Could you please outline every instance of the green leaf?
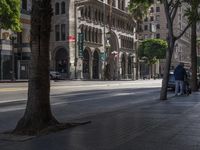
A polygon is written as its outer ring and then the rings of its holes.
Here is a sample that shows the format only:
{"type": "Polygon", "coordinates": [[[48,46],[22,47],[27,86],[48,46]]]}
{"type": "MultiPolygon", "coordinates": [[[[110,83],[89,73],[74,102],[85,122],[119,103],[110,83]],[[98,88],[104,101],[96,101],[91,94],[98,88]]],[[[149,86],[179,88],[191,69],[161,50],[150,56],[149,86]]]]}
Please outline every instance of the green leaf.
{"type": "Polygon", "coordinates": [[[0,0],[0,28],[6,29],[10,29],[17,32],[21,30],[20,15],[20,2],[22,1],[18,0],[0,0]]]}
{"type": "Polygon", "coordinates": [[[167,42],[163,40],[159,39],[146,39],[148,40],[144,40],[139,47],[138,52],[139,59],[140,58],[142,58],[146,57],[147,58],[149,63],[152,64],[156,63],[158,59],[162,59],[165,58],[166,51],[167,47],[167,42]]]}

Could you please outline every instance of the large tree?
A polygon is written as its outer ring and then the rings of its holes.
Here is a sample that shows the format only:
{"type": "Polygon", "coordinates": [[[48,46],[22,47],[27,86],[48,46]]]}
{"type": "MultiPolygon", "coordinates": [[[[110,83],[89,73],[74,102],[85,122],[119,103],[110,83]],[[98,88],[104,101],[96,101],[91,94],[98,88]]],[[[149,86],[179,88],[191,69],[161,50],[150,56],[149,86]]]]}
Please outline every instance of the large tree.
{"type": "Polygon", "coordinates": [[[156,60],[165,58],[166,51],[167,47],[167,42],[161,39],[147,39],[145,40],[141,43],[141,44],[138,49],[138,55],[140,58],[144,57],[148,58],[150,64],[152,64],[156,63],[156,60]]]}
{"type": "Polygon", "coordinates": [[[181,5],[182,4],[184,3],[183,0],[162,0],[162,1],[164,5],[165,13],[167,22],[168,30],[168,34],[167,38],[168,44],[168,48],[166,52],[166,61],[164,70],[164,74],[162,82],[162,86],[160,96],[160,100],[166,100],[167,98],[167,86],[169,78],[169,73],[171,64],[171,60],[172,56],[174,50],[175,42],[182,37],[182,36],[187,30],[190,27],[191,23],[192,22],[188,22],[188,23],[184,29],[180,31],[178,35],[177,36],[174,30],[175,18],[177,14],[177,12],[181,5]]]}
{"type": "Polygon", "coordinates": [[[196,91],[198,90],[197,79],[197,47],[197,23],[199,22],[200,18],[199,10],[200,8],[200,1],[198,0],[187,0],[188,3],[191,7],[186,10],[185,16],[187,16],[192,23],[191,28],[191,70],[192,74],[191,79],[191,85],[192,91],[196,91]]]}
{"type": "MultiPolygon", "coordinates": [[[[174,21],[177,14],[178,7],[179,9],[181,5],[182,4],[186,1],[184,0],[161,0],[161,3],[163,3],[164,7],[165,14],[167,22],[168,32],[167,39],[168,47],[166,53],[166,61],[164,69],[164,74],[162,82],[162,86],[160,94],[160,100],[166,100],[167,98],[167,85],[169,77],[169,73],[171,64],[171,60],[172,56],[174,50],[175,42],[182,37],[182,36],[187,30],[190,27],[191,23],[192,22],[188,22],[188,24],[184,29],[180,31],[178,35],[176,34],[174,30],[174,26],[175,22],[174,21]]],[[[150,0],[131,0],[131,2],[138,3],[150,3],[150,4],[154,1],[150,0]]]]}
{"type": "MultiPolygon", "coordinates": [[[[167,42],[161,39],[147,39],[143,41],[140,45],[138,49],[138,57],[141,59],[145,57],[146,59],[147,57],[148,63],[151,66],[156,63],[159,59],[164,59],[165,57],[167,46],[167,42]]],[[[151,76],[152,74],[152,68],[151,70],[151,76]]]]}
{"type": "MultiPolygon", "coordinates": [[[[148,11],[149,8],[153,2],[153,0],[131,0],[128,6],[128,8],[129,12],[133,19],[136,23],[136,32],[138,38],[139,36],[138,36],[142,31],[141,27],[144,17],[147,15],[148,11]]],[[[139,61],[138,55],[138,51],[137,47],[139,46],[139,38],[138,39],[138,40],[136,48],[136,64],[137,62],[136,70],[137,74],[136,75],[136,79],[138,79],[139,61]]]]}
{"type": "Polygon", "coordinates": [[[26,108],[24,116],[21,118],[13,132],[13,133],[18,134],[27,134],[32,135],[36,134],[40,132],[44,129],[59,124],[52,114],[50,104],[50,91],[49,68],[49,45],[51,26],[52,9],[51,4],[51,0],[32,0],[31,24],[31,54],[32,52],[31,59],[30,72],[28,90],[28,99],[26,108]]]}
{"type": "Polygon", "coordinates": [[[21,30],[20,19],[20,0],[0,0],[0,29],[10,29],[14,31],[19,31],[21,30]]]}

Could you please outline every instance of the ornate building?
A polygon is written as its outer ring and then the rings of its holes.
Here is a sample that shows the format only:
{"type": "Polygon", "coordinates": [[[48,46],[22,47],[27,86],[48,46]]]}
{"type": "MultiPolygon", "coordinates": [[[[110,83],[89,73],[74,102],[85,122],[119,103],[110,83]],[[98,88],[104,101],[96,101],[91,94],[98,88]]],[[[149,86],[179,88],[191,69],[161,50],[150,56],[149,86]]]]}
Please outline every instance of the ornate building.
{"type": "Polygon", "coordinates": [[[113,80],[118,79],[134,79],[136,74],[135,65],[135,23],[128,14],[127,11],[128,0],[119,0],[117,1],[113,0],[112,5],[109,5],[111,1],[107,0],[71,0],[67,1],[63,0],[53,0],[52,5],[54,9],[54,15],[52,21],[51,46],[50,44],[51,52],[51,69],[61,72],[64,77],[72,79],[76,78],[85,79],[105,79],[105,78],[113,80]],[[108,37],[108,32],[110,37],[108,37]]]}
{"type": "MultiPolygon", "coordinates": [[[[52,20],[52,29],[50,43],[50,69],[60,72],[64,79],[107,79],[111,80],[120,79],[135,79],[136,74],[135,63],[135,24],[131,17],[127,13],[128,0],[52,0],[53,15],[52,20]],[[112,6],[110,5],[112,1],[112,6]],[[108,32],[110,37],[108,37],[108,32]]],[[[0,80],[12,79],[14,74],[15,79],[28,79],[28,72],[30,56],[30,20],[31,0],[21,0],[21,12],[22,32],[17,34],[16,39],[11,40],[10,38],[14,34],[10,31],[0,30],[0,50],[1,54],[0,69],[0,80]]]]}

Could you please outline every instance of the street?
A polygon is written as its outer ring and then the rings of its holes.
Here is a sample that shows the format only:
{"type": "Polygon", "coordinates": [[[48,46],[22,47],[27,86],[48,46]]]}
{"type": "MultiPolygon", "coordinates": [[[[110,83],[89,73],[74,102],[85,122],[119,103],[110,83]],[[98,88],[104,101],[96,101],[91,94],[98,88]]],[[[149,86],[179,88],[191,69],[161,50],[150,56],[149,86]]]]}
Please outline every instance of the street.
{"type": "MultiPolygon", "coordinates": [[[[59,121],[62,121],[78,119],[90,115],[99,114],[105,112],[111,112],[125,107],[130,105],[134,105],[146,102],[156,101],[154,100],[159,98],[159,92],[161,84],[161,80],[140,80],[138,81],[59,81],[57,82],[51,81],[51,95],[50,97],[51,101],[52,109],[59,121]]],[[[9,121],[12,122],[10,127],[5,124],[0,123],[0,131],[3,131],[11,129],[15,126],[17,119],[19,119],[23,113],[26,104],[27,96],[27,83],[5,83],[0,85],[0,118],[1,122],[5,122],[9,121]],[[8,117],[12,117],[9,120],[8,117]],[[8,118],[5,120],[3,119],[8,118]]]]}
{"type": "MultiPolygon", "coordinates": [[[[0,134],[0,150],[42,150],[46,149],[51,150],[139,150],[200,150],[200,130],[199,126],[200,120],[200,96],[199,92],[193,93],[189,96],[184,96],[174,97],[174,92],[168,92],[168,101],[159,101],[159,93],[161,84],[161,80],[140,80],[138,81],[67,81],[51,82],[51,103],[53,115],[61,122],[84,122],[91,121],[91,123],[84,125],[49,134],[26,139],[22,137],[18,137],[13,140],[7,140],[0,134]]],[[[26,102],[27,83],[13,83],[11,84],[0,84],[0,133],[10,130],[14,128],[17,122],[23,114],[26,102]]]]}

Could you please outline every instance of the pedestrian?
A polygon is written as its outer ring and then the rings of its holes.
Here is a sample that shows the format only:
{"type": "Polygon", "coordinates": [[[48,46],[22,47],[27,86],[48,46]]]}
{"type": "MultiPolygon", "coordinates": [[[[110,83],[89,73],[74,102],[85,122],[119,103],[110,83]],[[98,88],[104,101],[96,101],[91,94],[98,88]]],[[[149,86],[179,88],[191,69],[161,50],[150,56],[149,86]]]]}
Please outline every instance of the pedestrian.
{"type": "Polygon", "coordinates": [[[174,71],[175,83],[175,96],[179,95],[183,95],[184,93],[184,79],[187,78],[186,70],[184,68],[184,63],[180,63],[175,69],[174,71]]]}

